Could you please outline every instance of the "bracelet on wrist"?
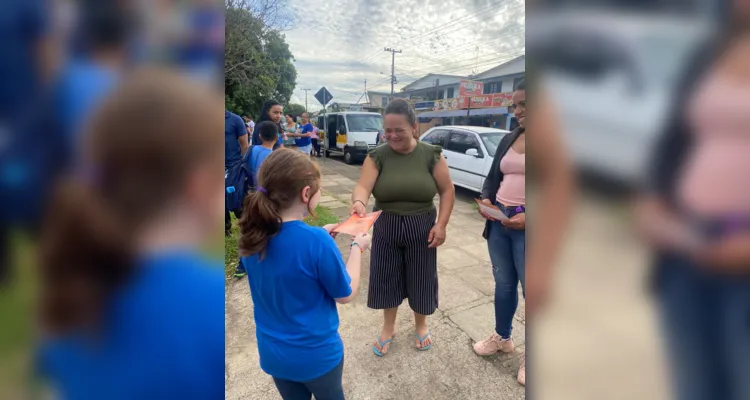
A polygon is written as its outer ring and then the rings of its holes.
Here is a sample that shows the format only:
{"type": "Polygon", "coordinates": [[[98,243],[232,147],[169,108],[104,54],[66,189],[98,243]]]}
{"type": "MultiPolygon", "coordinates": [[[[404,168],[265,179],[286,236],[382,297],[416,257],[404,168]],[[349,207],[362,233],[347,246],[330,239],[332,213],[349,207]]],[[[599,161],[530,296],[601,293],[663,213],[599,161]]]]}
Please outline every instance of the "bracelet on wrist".
{"type": "Polygon", "coordinates": [[[364,253],[364,249],[361,244],[360,244],[356,242],[352,242],[351,246],[349,247],[351,248],[356,247],[354,246],[358,247],[361,253],[364,253]]]}
{"type": "Polygon", "coordinates": [[[360,203],[364,206],[366,207],[366,205],[363,201],[359,200],[355,200],[352,202],[352,206],[357,203],[359,202],[360,203]]]}

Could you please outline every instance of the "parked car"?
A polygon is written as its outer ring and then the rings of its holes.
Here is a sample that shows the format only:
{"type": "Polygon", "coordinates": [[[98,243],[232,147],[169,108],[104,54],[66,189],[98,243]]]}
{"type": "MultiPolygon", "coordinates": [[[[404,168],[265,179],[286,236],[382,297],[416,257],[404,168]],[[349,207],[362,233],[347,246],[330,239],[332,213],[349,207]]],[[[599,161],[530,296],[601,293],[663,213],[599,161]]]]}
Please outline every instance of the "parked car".
{"type": "Polygon", "coordinates": [[[447,162],[454,185],[477,192],[481,192],[482,187],[490,169],[497,148],[502,138],[510,132],[506,130],[491,128],[471,126],[441,126],[431,128],[420,137],[421,141],[444,148],[443,154],[447,162]]]}

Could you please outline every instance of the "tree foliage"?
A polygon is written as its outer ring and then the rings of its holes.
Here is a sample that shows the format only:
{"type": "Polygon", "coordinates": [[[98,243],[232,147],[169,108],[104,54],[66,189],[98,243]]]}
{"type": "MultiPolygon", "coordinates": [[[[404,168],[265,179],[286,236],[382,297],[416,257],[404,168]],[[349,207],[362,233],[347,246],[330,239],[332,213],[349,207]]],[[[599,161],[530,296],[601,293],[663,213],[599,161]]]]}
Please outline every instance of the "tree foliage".
{"type": "Polygon", "coordinates": [[[303,113],[305,112],[305,108],[303,105],[295,104],[287,104],[284,108],[284,114],[290,114],[294,116],[299,116],[303,113]]]}
{"type": "Polygon", "coordinates": [[[293,64],[294,58],[282,32],[289,26],[289,20],[283,12],[285,5],[279,0],[225,0],[225,100],[227,109],[241,115],[248,114],[256,116],[263,102],[272,98],[284,104],[288,102],[296,85],[297,71],[293,64]]]}

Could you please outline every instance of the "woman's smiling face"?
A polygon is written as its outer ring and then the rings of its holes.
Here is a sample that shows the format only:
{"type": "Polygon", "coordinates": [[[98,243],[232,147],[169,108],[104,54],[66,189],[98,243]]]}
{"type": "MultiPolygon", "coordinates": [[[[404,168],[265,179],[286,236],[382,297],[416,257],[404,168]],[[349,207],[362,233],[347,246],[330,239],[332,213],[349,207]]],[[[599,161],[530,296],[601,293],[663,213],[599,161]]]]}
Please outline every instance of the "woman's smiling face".
{"type": "Polygon", "coordinates": [[[406,116],[399,114],[386,114],[383,118],[384,135],[388,145],[395,151],[401,151],[408,150],[411,144],[416,127],[416,125],[410,125],[406,116]]]}

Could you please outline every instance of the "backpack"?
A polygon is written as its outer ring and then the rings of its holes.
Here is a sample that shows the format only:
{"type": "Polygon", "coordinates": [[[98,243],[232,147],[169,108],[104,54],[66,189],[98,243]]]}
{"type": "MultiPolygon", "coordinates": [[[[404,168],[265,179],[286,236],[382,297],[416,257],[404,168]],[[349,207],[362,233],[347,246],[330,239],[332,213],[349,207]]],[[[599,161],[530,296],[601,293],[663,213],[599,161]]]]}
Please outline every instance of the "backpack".
{"type": "Polygon", "coordinates": [[[225,171],[225,206],[228,211],[238,211],[242,209],[245,196],[247,195],[253,183],[252,175],[249,170],[248,159],[254,146],[250,146],[241,160],[230,167],[225,171]]]}

